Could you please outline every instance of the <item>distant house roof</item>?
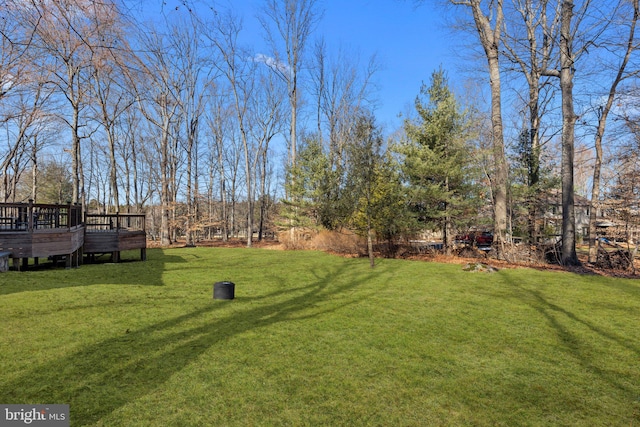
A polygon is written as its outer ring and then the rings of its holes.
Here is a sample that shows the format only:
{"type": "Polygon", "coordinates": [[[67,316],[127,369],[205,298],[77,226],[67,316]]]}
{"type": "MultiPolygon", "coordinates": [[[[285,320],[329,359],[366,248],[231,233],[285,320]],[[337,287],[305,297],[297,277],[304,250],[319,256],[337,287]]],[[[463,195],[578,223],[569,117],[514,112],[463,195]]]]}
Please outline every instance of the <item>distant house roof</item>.
{"type": "MultiPolygon", "coordinates": [[[[545,199],[548,204],[560,206],[562,205],[562,194],[561,190],[557,189],[551,189],[546,191],[541,194],[540,199],[545,199]]],[[[590,207],[590,200],[586,198],[577,194],[574,194],[574,206],[590,207]]]]}
{"type": "Polygon", "coordinates": [[[606,220],[601,220],[603,221],[597,221],[596,223],[596,227],[601,228],[603,228],[614,227],[616,224],[610,221],[606,220]]]}

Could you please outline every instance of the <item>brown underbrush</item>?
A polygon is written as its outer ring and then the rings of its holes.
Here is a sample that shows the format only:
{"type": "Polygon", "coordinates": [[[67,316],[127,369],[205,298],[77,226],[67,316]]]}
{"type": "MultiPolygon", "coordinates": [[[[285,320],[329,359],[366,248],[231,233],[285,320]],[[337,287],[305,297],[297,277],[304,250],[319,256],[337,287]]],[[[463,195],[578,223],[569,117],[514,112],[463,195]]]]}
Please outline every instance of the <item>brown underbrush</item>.
{"type": "MultiPolygon", "coordinates": [[[[581,274],[593,274],[603,276],[630,278],[640,278],[640,263],[635,259],[633,269],[625,254],[618,251],[599,254],[598,262],[591,264],[587,262],[586,248],[579,248],[578,253],[581,266],[561,266],[556,262],[552,248],[523,245],[508,246],[500,254],[494,249],[488,251],[464,245],[455,248],[449,256],[440,251],[405,243],[393,243],[383,242],[374,245],[375,256],[379,258],[390,258],[458,264],[464,265],[470,263],[481,262],[500,269],[511,268],[531,268],[541,270],[563,271],[581,274]]],[[[352,232],[319,231],[301,228],[281,233],[277,239],[267,239],[252,242],[252,247],[257,248],[277,250],[317,250],[351,258],[367,256],[366,240],[352,232]]],[[[248,246],[245,239],[229,239],[225,241],[217,239],[198,241],[195,246],[239,248],[248,246]]],[[[185,247],[185,240],[178,240],[169,247],[185,247]]],[[[161,247],[158,242],[148,241],[148,248],[161,247]]]]}
{"type": "Polygon", "coordinates": [[[280,234],[279,239],[285,249],[300,250],[317,250],[351,257],[364,255],[366,252],[366,244],[364,239],[351,231],[331,231],[323,230],[319,231],[308,229],[296,229],[293,231],[287,231],[280,234]]]}

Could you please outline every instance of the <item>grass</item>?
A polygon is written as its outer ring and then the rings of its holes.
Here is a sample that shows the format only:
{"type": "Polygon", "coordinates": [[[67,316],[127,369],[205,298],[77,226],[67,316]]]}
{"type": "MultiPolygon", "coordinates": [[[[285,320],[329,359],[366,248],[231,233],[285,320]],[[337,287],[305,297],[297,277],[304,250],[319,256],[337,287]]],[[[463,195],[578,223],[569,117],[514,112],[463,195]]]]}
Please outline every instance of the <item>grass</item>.
{"type": "Polygon", "coordinates": [[[381,259],[373,271],[365,259],[345,259],[317,252],[289,252],[252,249],[188,248],[148,251],[148,261],[0,274],[0,403],[68,403],[71,408],[71,425],[128,426],[305,426],[430,426],[434,425],[575,426],[640,426],[640,284],[632,280],[518,269],[487,273],[470,273],[455,265],[381,259]],[[236,283],[234,301],[213,300],[213,283],[222,280],[236,283]]]}

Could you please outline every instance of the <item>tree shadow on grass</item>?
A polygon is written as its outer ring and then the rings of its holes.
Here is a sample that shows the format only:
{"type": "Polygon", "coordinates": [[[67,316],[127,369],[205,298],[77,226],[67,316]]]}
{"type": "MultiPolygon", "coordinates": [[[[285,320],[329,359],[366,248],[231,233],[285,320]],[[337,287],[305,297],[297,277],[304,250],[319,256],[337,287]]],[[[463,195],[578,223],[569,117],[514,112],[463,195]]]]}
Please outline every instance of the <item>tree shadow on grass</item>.
{"type": "Polygon", "coordinates": [[[166,253],[166,251],[149,249],[147,261],[136,261],[132,254],[138,254],[138,250],[124,256],[123,263],[101,263],[84,265],[79,268],[65,269],[42,266],[21,272],[11,271],[0,274],[0,295],[5,295],[22,292],[88,286],[100,284],[163,286],[162,275],[166,265],[186,262],[183,257],[166,253]]]}
{"type": "Polygon", "coordinates": [[[634,342],[626,337],[604,328],[584,317],[579,316],[558,304],[551,302],[538,290],[528,289],[519,284],[511,282],[510,284],[517,298],[527,305],[533,308],[545,319],[555,332],[566,353],[579,362],[585,369],[626,394],[631,395],[638,393],[638,389],[633,390],[629,387],[627,382],[623,381],[615,374],[597,365],[591,354],[590,346],[581,339],[576,333],[572,332],[572,327],[568,327],[563,324],[569,321],[575,326],[585,328],[603,340],[603,348],[606,348],[604,343],[614,344],[627,350],[640,357],[640,347],[634,342]]]}
{"type": "Polygon", "coordinates": [[[373,276],[373,272],[349,281],[348,264],[333,271],[315,272],[315,282],[292,288],[283,289],[262,296],[248,297],[235,301],[212,301],[206,307],[91,345],[69,356],[33,368],[18,378],[0,386],[0,400],[4,403],[27,403],[50,402],[70,404],[71,418],[74,424],[93,424],[121,407],[152,392],[214,345],[245,332],[283,322],[324,316],[358,302],[368,296],[359,292],[357,297],[349,291],[360,286],[373,276]],[[228,304],[235,304],[234,311],[222,318],[218,312],[225,308],[228,304]],[[197,322],[200,326],[188,326],[197,322]]]}

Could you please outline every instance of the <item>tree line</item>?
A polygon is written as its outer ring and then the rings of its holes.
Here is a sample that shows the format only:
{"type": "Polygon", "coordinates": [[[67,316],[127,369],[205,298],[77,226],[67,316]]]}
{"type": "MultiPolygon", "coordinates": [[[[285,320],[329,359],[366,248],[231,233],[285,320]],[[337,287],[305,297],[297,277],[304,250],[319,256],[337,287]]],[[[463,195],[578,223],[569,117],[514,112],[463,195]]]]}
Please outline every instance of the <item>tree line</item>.
{"type": "Polygon", "coordinates": [[[375,117],[375,77],[380,65],[374,54],[364,61],[347,50],[330,48],[315,30],[323,12],[317,0],[263,0],[257,14],[264,38],[260,48],[244,42],[242,17],[210,3],[180,1],[176,7],[130,1],[50,0],[3,0],[1,12],[0,115],[3,131],[0,193],[4,201],[79,202],[87,210],[107,212],[148,212],[153,221],[151,230],[165,246],[184,235],[189,246],[204,237],[242,235],[248,243],[278,229],[295,233],[305,229],[353,230],[365,237],[372,261],[374,240],[393,242],[428,229],[440,230],[445,250],[451,250],[456,233],[471,227],[493,229],[498,256],[505,256],[515,235],[534,242],[545,234],[538,220],[544,209],[540,195],[557,188],[562,196],[561,263],[576,264],[575,169],[591,169],[585,196],[590,196],[590,256],[594,257],[597,213],[612,207],[611,200],[623,200],[625,216],[631,216],[638,132],[635,93],[638,1],[506,0],[455,0],[421,3],[418,11],[452,16],[451,29],[469,43],[460,52],[466,62],[483,67],[473,75],[489,87],[488,109],[471,94],[457,95],[445,69],[434,70],[417,94],[413,110],[399,130],[387,137],[375,117]],[[594,157],[585,162],[575,146],[594,157]]]}
{"type": "MultiPolygon", "coordinates": [[[[470,13],[487,61],[490,76],[492,125],[496,164],[496,188],[495,219],[499,242],[504,226],[505,210],[499,200],[507,187],[508,173],[504,167],[505,161],[504,138],[501,112],[504,95],[501,85],[501,77],[516,72],[525,83],[526,95],[522,97],[525,105],[521,138],[526,153],[527,185],[534,192],[539,190],[540,172],[540,158],[545,141],[544,131],[554,127],[545,123],[549,115],[555,121],[551,107],[560,104],[560,182],[562,202],[561,264],[578,264],[576,248],[574,167],[575,163],[576,127],[578,121],[586,127],[591,119],[595,122],[594,143],[595,157],[592,180],[590,215],[590,261],[595,256],[596,218],[600,202],[602,150],[605,128],[621,83],[630,80],[629,92],[637,75],[637,63],[633,65],[637,48],[636,29],[638,14],[638,2],[633,0],[595,2],[588,0],[576,2],[572,0],[550,1],[523,0],[486,2],[478,0],[451,0],[453,4],[467,9],[470,13]],[[585,79],[582,88],[586,93],[576,94],[575,87],[579,78],[585,79]],[[589,95],[591,104],[583,104],[576,108],[577,102],[584,102],[589,95]],[[559,102],[553,102],[559,91],[559,102]]],[[[535,204],[530,204],[531,218],[535,218],[535,204]]],[[[536,223],[532,221],[530,234],[535,234],[536,223]]]]}

